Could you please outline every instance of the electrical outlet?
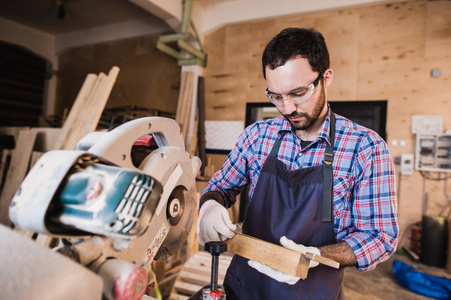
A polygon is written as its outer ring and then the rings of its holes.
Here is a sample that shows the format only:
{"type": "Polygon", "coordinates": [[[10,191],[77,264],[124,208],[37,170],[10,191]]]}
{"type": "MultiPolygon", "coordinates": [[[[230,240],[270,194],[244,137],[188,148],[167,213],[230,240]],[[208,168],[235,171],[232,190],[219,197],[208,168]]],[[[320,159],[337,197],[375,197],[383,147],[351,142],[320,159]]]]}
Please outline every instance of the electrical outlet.
{"type": "Polygon", "coordinates": [[[414,170],[414,154],[401,154],[401,171],[400,169],[401,174],[406,175],[412,175],[414,170]]]}

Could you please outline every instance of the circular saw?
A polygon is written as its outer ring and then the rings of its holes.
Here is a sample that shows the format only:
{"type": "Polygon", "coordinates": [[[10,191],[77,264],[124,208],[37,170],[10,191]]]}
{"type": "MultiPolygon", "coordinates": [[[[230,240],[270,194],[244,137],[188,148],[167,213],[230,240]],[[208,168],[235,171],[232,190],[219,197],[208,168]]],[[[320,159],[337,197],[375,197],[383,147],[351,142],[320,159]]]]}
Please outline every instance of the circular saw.
{"type": "MultiPolygon", "coordinates": [[[[179,125],[175,120],[159,117],[149,117],[130,121],[108,132],[93,132],[81,140],[74,151],[63,150],[46,152],[30,171],[13,199],[10,209],[10,218],[16,226],[35,232],[76,241],[89,246],[74,246],[78,258],[105,279],[105,298],[120,299],[112,290],[122,294],[131,292],[125,287],[138,286],[126,281],[120,286],[115,286],[120,282],[114,272],[122,270],[137,280],[150,269],[150,264],[154,259],[165,258],[175,253],[186,240],[193,224],[196,206],[195,178],[200,168],[201,163],[199,158],[186,152],[184,142],[179,125]],[[140,162],[133,158],[133,146],[144,140],[145,145],[152,147],[140,162]],[[87,256],[83,251],[100,254],[87,256]],[[143,268],[147,271],[143,274],[139,268],[143,268]]],[[[139,288],[143,285],[139,280],[139,288]]]]}

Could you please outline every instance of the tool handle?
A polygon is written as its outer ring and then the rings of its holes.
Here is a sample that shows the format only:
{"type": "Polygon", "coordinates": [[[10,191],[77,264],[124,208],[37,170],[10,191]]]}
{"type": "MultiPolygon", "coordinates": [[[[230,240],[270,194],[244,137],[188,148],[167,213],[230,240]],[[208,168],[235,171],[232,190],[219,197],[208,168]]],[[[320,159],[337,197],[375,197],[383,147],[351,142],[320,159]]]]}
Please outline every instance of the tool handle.
{"type": "Polygon", "coordinates": [[[212,256],[211,277],[211,291],[216,291],[218,288],[218,282],[219,260],[219,255],[224,252],[227,251],[227,245],[223,242],[207,242],[204,246],[204,250],[208,251],[212,256]]]}

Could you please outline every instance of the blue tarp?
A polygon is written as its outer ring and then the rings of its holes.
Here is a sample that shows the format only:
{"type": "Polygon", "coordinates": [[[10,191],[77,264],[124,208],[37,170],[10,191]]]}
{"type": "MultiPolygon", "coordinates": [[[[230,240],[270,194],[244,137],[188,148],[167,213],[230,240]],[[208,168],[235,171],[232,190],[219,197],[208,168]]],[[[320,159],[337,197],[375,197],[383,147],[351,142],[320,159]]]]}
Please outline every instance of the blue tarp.
{"type": "Polygon", "coordinates": [[[403,286],[416,293],[429,297],[437,299],[451,299],[451,279],[444,277],[439,277],[424,273],[420,271],[416,270],[411,266],[398,260],[394,260],[393,265],[393,270],[396,277],[403,286]]]}

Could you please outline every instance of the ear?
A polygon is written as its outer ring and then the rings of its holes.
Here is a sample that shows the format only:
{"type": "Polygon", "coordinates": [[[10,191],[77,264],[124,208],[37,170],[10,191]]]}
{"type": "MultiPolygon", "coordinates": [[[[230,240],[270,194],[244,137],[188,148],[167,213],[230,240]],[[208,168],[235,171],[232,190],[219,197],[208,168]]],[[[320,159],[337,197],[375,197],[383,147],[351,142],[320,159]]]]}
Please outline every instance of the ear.
{"type": "Polygon", "coordinates": [[[324,72],[323,76],[324,80],[324,84],[326,87],[330,87],[328,86],[332,83],[333,77],[333,71],[332,69],[328,69],[324,72]]]}

